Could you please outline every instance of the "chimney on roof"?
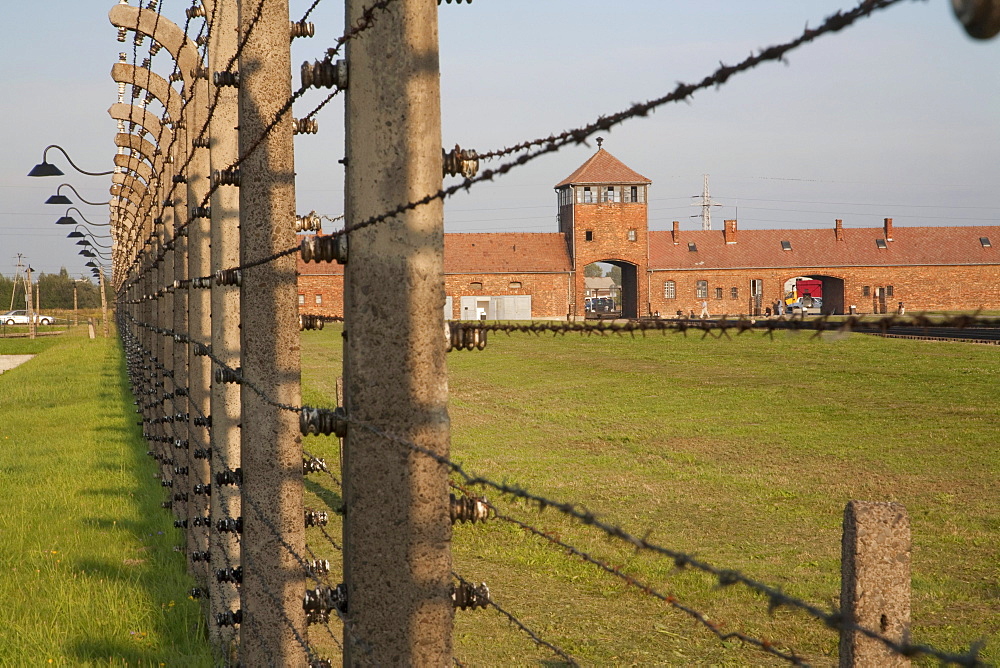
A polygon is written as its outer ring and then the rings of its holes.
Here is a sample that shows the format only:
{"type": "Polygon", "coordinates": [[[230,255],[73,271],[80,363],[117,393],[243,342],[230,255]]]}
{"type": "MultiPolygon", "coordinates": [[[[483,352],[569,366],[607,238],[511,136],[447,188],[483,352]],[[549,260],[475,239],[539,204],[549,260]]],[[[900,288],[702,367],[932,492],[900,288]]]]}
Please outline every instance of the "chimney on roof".
{"type": "Polygon", "coordinates": [[[679,221],[673,221],[672,234],[672,240],[674,245],[678,245],[680,242],[679,236],[680,232],[679,227],[679,221]]]}
{"type": "Polygon", "coordinates": [[[736,244],[737,221],[735,220],[725,220],[724,237],[726,244],[736,244]]]}
{"type": "Polygon", "coordinates": [[[836,241],[843,241],[844,239],[842,219],[835,219],[835,237],[836,241]]]}
{"type": "Polygon", "coordinates": [[[893,241],[893,218],[884,218],[884,233],[886,241],[893,241]]]}

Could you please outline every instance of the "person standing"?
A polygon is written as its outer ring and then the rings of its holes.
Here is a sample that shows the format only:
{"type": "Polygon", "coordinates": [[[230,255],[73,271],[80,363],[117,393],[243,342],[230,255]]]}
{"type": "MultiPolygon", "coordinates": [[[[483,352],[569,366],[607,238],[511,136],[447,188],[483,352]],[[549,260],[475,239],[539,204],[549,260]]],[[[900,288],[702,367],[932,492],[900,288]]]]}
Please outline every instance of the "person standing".
{"type": "Polygon", "coordinates": [[[700,318],[705,319],[709,317],[708,303],[707,300],[703,300],[701,304],[702,308],[700,318]]]}

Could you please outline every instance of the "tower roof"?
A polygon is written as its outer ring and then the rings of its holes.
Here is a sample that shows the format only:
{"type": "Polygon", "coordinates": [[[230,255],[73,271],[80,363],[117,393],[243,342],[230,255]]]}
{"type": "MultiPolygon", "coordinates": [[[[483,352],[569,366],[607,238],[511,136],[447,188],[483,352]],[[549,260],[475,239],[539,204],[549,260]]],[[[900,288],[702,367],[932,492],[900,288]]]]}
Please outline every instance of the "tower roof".
{"type": "Polygon", "coordinates": [[[590,184],[651,184],[651,180],[634,171],[601,147],[600,149],[568,177],[553,187],[557,189],[567,185],[590,184]]]}

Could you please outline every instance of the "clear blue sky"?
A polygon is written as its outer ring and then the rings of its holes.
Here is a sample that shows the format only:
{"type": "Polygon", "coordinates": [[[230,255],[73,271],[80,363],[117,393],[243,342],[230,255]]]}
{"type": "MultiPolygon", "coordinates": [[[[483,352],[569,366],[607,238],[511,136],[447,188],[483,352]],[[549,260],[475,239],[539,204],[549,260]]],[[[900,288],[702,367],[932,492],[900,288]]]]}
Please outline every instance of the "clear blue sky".
{"type": "MultiPolygon", "coordinates": [[[[904,2],[792,53],[785,64],[766,64],[684,104],[669,105],[604,134],[606,149],[651,180],[650,226],[667,229],[674,219],[690,230],[699,226],[691,196],[701,193],[702,174],[710,174],[715,221],[738,216],[741,228],[832,227],[836,217],[850,227],[873,226],[892,216],[897,226],[1000,224],[1000,40],[978,43],[966,37],[946,0],[904,2]]],[[[704,0],[681,2],[658,0],[476,0],[471,4],[440,6],[444,146],[459,144],[483,151],[571,128],[669,91],[677,81],[701,80],[721,61],[732,64],[754,50],[792,38],[836,10],[853,6],[851,0],[704,0]]],[[[56,151],[49,155],[67,177],[32,180],[25,176],[50,142],[64,146],[82,169],[111,170],[116,127],[106,111],[118,94],[109,72],[120,50],[131,54],[131,39],[122,45],[106,16],[114,2],[54,0],[44,3],[9,3],[0,31],[4,92],[0,102],[4,150],[0,156],[0,272],[11,275],[14,254],[24,253],[37,271],[82,273],[84,260],[56,220],[66,209],[42,203],[65,180],[92,201],[107,200],[110,180],[76,174],[56,151]]],[[[555,185],[597,149],[593,145],[569,147],[448,201],[445,227],[450,231],[555,231],[555,185]]],[[[331,103],[319,116],[320,134],[296,137],[298,211],[340,215],[342,207],[343,106],[331,103]]],[[[343,2],[322,0],[313,15],[317,37],[294,42],[295,86],[299,63],[320,57],[343,31],[343,2]]],[[[163,14],[183,26],[186,2],[164,0],[163,14]]],[[[326,90],[309,93],[295,108],[295,117],[304,116],[323,99],[326,90]]],[[[107,222],[107,208],[79,206],[91,221],[107,222]]],[[[172,67],[165,51],[154,58],[154,70],[167,75],[172,67]]],[[[292,0],[290,16],[299,19],[310,3],[292,0]]]]}

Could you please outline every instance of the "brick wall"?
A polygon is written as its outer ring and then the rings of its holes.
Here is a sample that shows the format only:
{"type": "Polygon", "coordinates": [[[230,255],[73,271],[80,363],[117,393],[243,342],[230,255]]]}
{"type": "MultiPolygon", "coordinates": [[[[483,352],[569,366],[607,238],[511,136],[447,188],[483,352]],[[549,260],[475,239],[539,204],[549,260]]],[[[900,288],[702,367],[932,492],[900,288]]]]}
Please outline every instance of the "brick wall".
{"type": "Polygon", "coordinates": [[[344,316],[343,299],[343,273],[318,274],[314,273],[304,274],[300,273],[298,280],[298,292],[300,296],[299,312],[303,314],[317,315],[344,316]],[[322,304],[316,304],[315,295],[321,295],[322,304]]]}
{"type": "MultiPolygon", "coordinates": [[[[452,274],[445,277],[446,294],[453,297],[453,318],[460,319],[460,296],[481,296],[530,295],[532,299],[532,318],[565,318],[568,312],[570,285],[570,273],[541,273],[513,274],[452,274]],[[472,284],[479,282],[482,286],[481,290],[474,288],[472,284]],[[519,282],[520,286],[512,285],[519,282]]],[[[300,273],[298,281],[298,292],[301,296],[300,313],[334,316],[343,316],[343,273],[318,274],[316,267],[309,267],[309,273],[300,273]],[[315,296],[321,294],[322,304],[316,304],[315,296]]]]}
{"type": "Polygon", "coordinates": [[[750,279],[763,279],[762,309],[784,296],[784,282],[800,275],[833,277],[844,280],[844,311],[855,305],[860,313],[874,313],[878,287],[892,287],[892,295],[885,298],[889,313],[893,312],[901,300],[909,313],[931,310],[967,310],[1000,308],[1000,266],[992,265],[964,266],[816,268],[806,270],[774,269],[759,270],[653,271],[649,275],[652,310],[663,316],[673,316],[677,311],[701,313],[701,299],[696,297],[696,281],[707,280],[709,309],[712,315],[736,315],[750,313],[750,279]],[[676,281],[676,299],[664,298],[664,281],[676,281]],[[735,300],[730,297],[733,286],[737,288],[738,296],[735,300]],[[722,299],[716,299],[716,288],[722,288],[722,299]],[[863,294],[863,286],[869,286],[869,296],[863,294]]]}
{"type": "Polygon", "coordinates": [[[465,296],[477,296],[481,297],[515,295],[532,295],[532,318],[566,318],[569,306],[570,273],[534,273],[522,274],[512,273],[510,274],[451,274],[445,276],[445,286],[446,294],[453,297],[453,319],[460,319],[460,297],[465,296]],[[473,287],[474,282],[481,284],[481,288],[473,287]],[[520,286],[512,285],[519,282],[520,286]]]}
{"type": "Polygon", "coordinates": [[[606,203],[578,204],[573,205],[575,261],[576,270],[574,315],[582,318],[585,313],[584,306],[585,284],[584,268],[588,264],[599,261],[620,260],[636,266],[638,282],[637,299],[638,315],[645,315],[648,298],[645,277],[648,266],[647,208],[645,203],[610,202],[606,203]],[[629,240],[629,230],[635,230],[635,241],[629,240]],[[587,232],[591,233],[591,241],[587,240],[587,232]]]}

